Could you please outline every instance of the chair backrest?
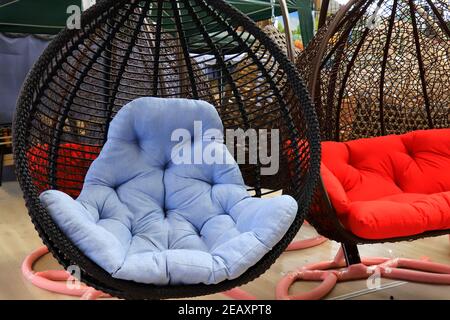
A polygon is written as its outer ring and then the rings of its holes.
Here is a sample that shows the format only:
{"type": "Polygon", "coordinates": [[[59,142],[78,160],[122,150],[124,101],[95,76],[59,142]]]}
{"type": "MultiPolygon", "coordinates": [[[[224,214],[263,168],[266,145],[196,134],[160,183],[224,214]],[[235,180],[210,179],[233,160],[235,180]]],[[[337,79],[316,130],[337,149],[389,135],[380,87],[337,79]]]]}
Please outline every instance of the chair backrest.
{"type": "MultiPolygon", "coordinates": [[[[50,45],[36,65],[25,86],[18,105],[16,128],[17,157],[24,158],[23,166],[29,173],[38,194],[43,188],[72,188],[71,195],[77,196],[83,181],[83,175],[105,141],[111,120],[123,105],[137,98],[148,96],[168,98],[189,98],[207,101],[216,107],[226,128],[279,130],[280,141],[312,140],[309,147],[318,148],[318,135],[314,133],[316,120],[306,91],[296,71],[279,48],[247,18],[233,19],[242,15],[222,1],[160,1],[156,0],[140,1],[103,1],[83,15],[83,29],[64,32],[50,45]],[[63,149],[76,149],[74,154],[63,149]],[[75,158],[81,151],[83,159],[75,158]]],[[[261,175],[262,161],[243,165],[241,169],[248,185],[252,186],[258,196],[264,187],[301,194],[298,186],[305,185],[312,162],[317,162],[319,155],[310,156],[310,149],[297,152],[298,175],[292,176],[287,169],[285,153],[281,152],[279,172],[273,176],[261,175]]],[[[249,159],[249,138],[242,147],[249,159]]]]}

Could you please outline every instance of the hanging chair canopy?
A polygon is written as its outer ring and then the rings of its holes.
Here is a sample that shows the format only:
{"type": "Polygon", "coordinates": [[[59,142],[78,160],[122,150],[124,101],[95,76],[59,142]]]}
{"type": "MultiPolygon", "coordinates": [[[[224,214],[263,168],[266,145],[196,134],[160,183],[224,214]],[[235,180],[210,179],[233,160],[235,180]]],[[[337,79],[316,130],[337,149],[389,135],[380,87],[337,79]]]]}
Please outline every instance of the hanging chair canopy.
{"type": "MultiPolygon", "coordinates": [[[[265,271],[285,249],[297,232],[309,207],[319,174],[320,148],[317,120],[307,92],[298,72],[278,46],[247,17],[223,1],[209,0],[102,0],[82,14],[82,30],[64,30],[52,42],[32,69],[25,83],[18,103],[14,126],[14,149],[17,174],[32,220],[45,244],[63,266],[78,265],[82,271],[82,280],[91,286],[116,296],[126,298],[160,298],[194,296],[226,290],[252,280],[265,271]],[[259,161],[239,166],[246,184],[255,196],[282,189],[297,200],[299,209],[295,219],[285,236],[258,262],[239,277],[212,285],[199,284],[189,285],[158,286],[113,278],[78,249],[57,226],[39,201],[40,192],[50,189],[63,191],[76,198],[82,188],[86,171],[102,149],[112,120],[123,106],[133,100],[146,96],[205,100],[216,107],[225,128],[258,129],[277,129],[279,134],[280,150],[279,171],[273,176],[262,175],[261,170],[264,165],[259,161]],[[170,26],[164,25],[165,17],[172,17],[170,26]]],[[[249,160],[249,138],[239,147],[246,152],[245,158],[249,160]]]]}
{"type": "MultiPolygon", "coordinates": [[[[432,131],[425,133],[420,129],[444,129],[450,127],[450,15],[450,8],[447,1],[441,0],[352,0],[321,28],[312,42],[298,59],[297,65],[307,82],[314,101],[320,124],[322,140],[330,140],[322,145],[324,151],[323,158],[336,174],[339,160],[346,165],[340,166],[351,171],[354,176],[343,179],[347,186],[369,181],[355,178],[364,171],[373,174],[377,170],[367,164],[372,160],[386,156],[385,160],[373,160],[376,165],[389,158],[393,167],[392,174],[395,178],[391,183],[403,186],[402,176],[406,176],[405,169],[401,169],[399,158],[413,159],[417,148],[438,150],[429,154],[445,157],[446,144],[435,138],[437,146],[432,144],[432,138],[421,146],[418,138],[412,143],[410,148],[398,146],[394,148],[382,140],[361,139],[396,134],[412,133],[404,137],[427,137],[447,133],[448,131],[432,131]],[[383,141],[375,156],[366,156],[377,149],[372,145],[378,141],[383,141]],[[340,160],[336,150],[342,151],[340,160]],[[366,142],[367,150],[361,148],[366,142]],[[354,152],[353,146],[361,153],[354,152]]],[[[330,200],[337,188],[331,190],[328,182],[327,190],[321,185],[308,219],[322,235],[345,244],[371,243],[383,241],[394,241],[446,234],[448,230],[435,230],[424,232],[415,231],[410,235],[394,236],[395,232],[390,233],[385,239],[369,239],[357,236],[345,228],[337,216],[339,209],[330,200]]],[[[431,181],[440,181],[445,178],[434,175],[423,177],[431,181]]],[[[370,190],[387,189],[379,183],[374,183],[370,190]]],[[[436,168],[442,168],[428,158],[428,153],[422,157],[436,168]]],[[[445,191],[446,182],[438,182],[440,187],[432,190],[445,191]]],[[[387,141],[400,141],[401,136],[385,137],[387,141]]],[[[408,172],[411,176],[423,174],[422,170],[408,172]]],[[[362,213],[376,212],[367,209],[362,213]]],[[[390,215],[386,220],[395,221],[390,215]]],[[[375,200],[367,196],[363,200],[375,200]]],[[[427,214],[434,211],[423,209],[427,214]]],[[[434,193],[429,190],[421,193],[434,193]]],[[[390,177],[380,181],[389,181],[390,177]]],[[[322,172],[322,180],[326,172],[322,172]]]]}

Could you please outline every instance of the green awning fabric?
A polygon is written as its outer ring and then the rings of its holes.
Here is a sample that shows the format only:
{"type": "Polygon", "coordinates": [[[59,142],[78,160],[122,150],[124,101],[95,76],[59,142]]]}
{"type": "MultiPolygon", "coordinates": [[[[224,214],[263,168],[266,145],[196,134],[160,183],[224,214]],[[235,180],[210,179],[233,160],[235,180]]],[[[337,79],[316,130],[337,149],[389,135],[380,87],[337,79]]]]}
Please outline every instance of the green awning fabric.
{"type": "Polygon", "coordinates": [[[30,33],[31,34],[56,34],[66,25],[66,21],[69,16],[66,12],[69,5],[77,5],[81,7],[81,0],[0,0],[0,32],[30,33]]]}
{"type": "Polygon", "coordinates": [[[314,23],[312,13],[312,0],[296,0],[298,10],[299,20],[302,42],[305,48],[310,42],[314,35],[314,23]]]}
{"type": "MultiPolygon", "coordinates": [[[[81,0],[0,0],[0,32],[35,33],[52,34],[56,34],[65,26],[68,15],[66,12],[68,6],[73,5],[78,5],[81,7],[81,0]]],[[[251,18],[256,21],[268,19],[272,16],[271,0],[229,0],[228,2],[241,11],[247,14],[251,18]]],[[[288,0],[287,3],[290,12],[297,11],[296,0],[288,0]]],[[[275,14],[278,16],[282,14],[277,0],[275,0],[275,14]]]]}
{"type": "MultiPolygon", "coordinates": [[[[82,0],[0,0],[0,32],[7,32],[37,34],[55,34],[65,27],[68,16],[67,9],[70,5],[77,5],[81,7],[82,0]]],[[[305,45],[310,41],[313,35],[313,21],[311,13],[311,0],[287,0],[288,8],[290,12],[298,11],[302,38],[305,45]]],[[[272,14],[271,0],[228,0],[228,2],[247,15],[255,21],[263,20],[271,18],[272,14]]],[[[274,0],[275,16],[281,15],[279,0],[274,0]]],[[[211,33],[215,30],[207,30],[211,33]]]]}
{"type": "MultiPolygon", "coordinates": [[[[227,2],[233,5],[242,12],[246,14],[255,21],[270,19],[272,15],[271,2],[270,0],[228,0],[227,2]]],[[[289,12],[293,12],[297,10],[296,0],[286,0],[289,12]]],[[[274,0],[275,7],[275,16],[280,16],[281,12],[278,0],[274,0]]]]}

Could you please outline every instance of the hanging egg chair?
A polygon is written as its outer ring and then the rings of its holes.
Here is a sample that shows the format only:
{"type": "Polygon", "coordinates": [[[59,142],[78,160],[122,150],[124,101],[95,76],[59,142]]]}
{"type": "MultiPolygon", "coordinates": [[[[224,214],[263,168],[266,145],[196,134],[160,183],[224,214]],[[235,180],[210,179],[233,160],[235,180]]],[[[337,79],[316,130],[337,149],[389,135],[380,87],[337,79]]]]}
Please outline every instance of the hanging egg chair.
{"type": "MultiPolygon", "coordinates": [[[[320,148],[317,120],[307,92],[299,73],[276,44],[247,17],[222,0],[207,0],[103,0],[82,14],[81,30],[64,30],[52,42],[35,65],[28,76],[19,99],[14,124],[14,151],[17,175],[33,223],[45,245],[64,268],[75,265],[80,268],[82,281],[98,290],[120,298],[157,299],[195,296],[224,291],[251,281],[266,271],[293,239],[299,229],[308,210],[319,174],[320,148]],[[287,233],[264,257],[238,277],[213,284],[157,285],[115,278],[86,256],[62,231],[41,204],[39,194],[48,189],[63,191],[73,197],[79,196],[88,167],[97,157],[106,141],[110,123],[125,104],[138,98],[147,96],[165,98],[183,98],[207,101],[217,109],[225,128],[260,129],[279,129],[280,141],[290,141],[290,145],[281,145],[279,171],[272,177],[262,176],[260,162],[240,167],[249,191],[257,197],[263,196],[270,180],[270,193],[279,190],[294,197],[298,204],[298,212],[287,233]],[[257,86],[250,89],[240,82],[243,76],[247,82],[256,82],[257,86]],[[296,164],[295,175],[288,165],[288,159],[296,164]],[[258,92],[258,99],[254,99],[249,90],[258,92]]],[[[244,142],[244,148],[248,160],[248,141],[244,142]]]]}
{"type": "MultiPolygon", "coordinates": [[[[446,128],[450,127],[450,96],[447,89],[450,85],[450,47],[449,8],[445,1],[409,1],[404,0],[386,1],[351,1],[343,8],[318,32],[318,36],[298,60],[297,65],[302,74],[308,76],[307,81],[319,118],[322,141],[350,141],[356,139],[407,133],[414,130],[446,128]],[[311,60],[301,59],[307,55],[311,60]]],[[[367,241],[354,236],[342,227],[338,220],[323,216],[333,212],[329,210],[319,210],[311,215],[311,222],[316,221],[315,226],[325,235],[342,242],[363,243],[367,241]]],[[[448,231],[436,231],[438,235],[448,231]]],[[[424,235],[414,235],[418,239],[424,235]]]]}
{"type": "Polygon", "coordinates": [[[448,169],[450,165],[450,29],[450,8],[445,0],[351,0],[326,22],[327,5],[322,7],[321,22],[323,26],[297,61],[297,66],[306,81],[314,102],[320,125],[322,150],[321,183],[307,218],[319,233],[342,244],[342,250],[334,261],[304,267],[297,275],[285,278],[279,286],[279,297],[288,298],[288,287],[296,279],[325,280],[310,296],[301,294],[298,298],[323,297],[339,281],[368,278],[376,269],[382,277],[445,284],[450,283],[450,270],[448,266],[400,259],[360,259],[357,244],[405,241],[450,233],[450,177],[448,169]],[[346,270],[326,273],[324,269],[346,267],[346,270]],[[402,267],[413,269],[405,272],[402,267]]]}

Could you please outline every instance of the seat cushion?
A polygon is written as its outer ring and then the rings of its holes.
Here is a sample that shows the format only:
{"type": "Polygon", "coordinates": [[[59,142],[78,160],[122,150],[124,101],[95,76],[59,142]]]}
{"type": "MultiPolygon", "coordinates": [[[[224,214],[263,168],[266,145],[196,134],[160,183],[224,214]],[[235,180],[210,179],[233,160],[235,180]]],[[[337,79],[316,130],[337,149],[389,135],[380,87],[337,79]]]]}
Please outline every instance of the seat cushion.
{"type": "Polygon", "coordinates": [[[337,142],[322,142],[322,177],[329,196],[341,222],[357,236],[368,239],[381,239],[414,235],[433,230],[450,229],[450,129],[417,130],[406,134],[355,140],[343,143],[337,142]]]}
{"type": "Polygon", "coordinates": [[[87,256],[116,278],[160,285],[205,283],[212,284],[238,277],[263,257],[284,235],[296,216],[298,203],[292,198],[286,195],[265,199],[251,198],[247,192],[238,166],[224,144],[222,123],[214,107],[204,102],[180,99],[141,98],[130,103],[122,108],[111,122],[107,141],[98,157],[89,168],[80,196],[75,200],[66,194],[55,190],[44,191],[39,198],[60,228],[87,256]],[[207,155],[216,160],[207,159],[207,155]]]}

